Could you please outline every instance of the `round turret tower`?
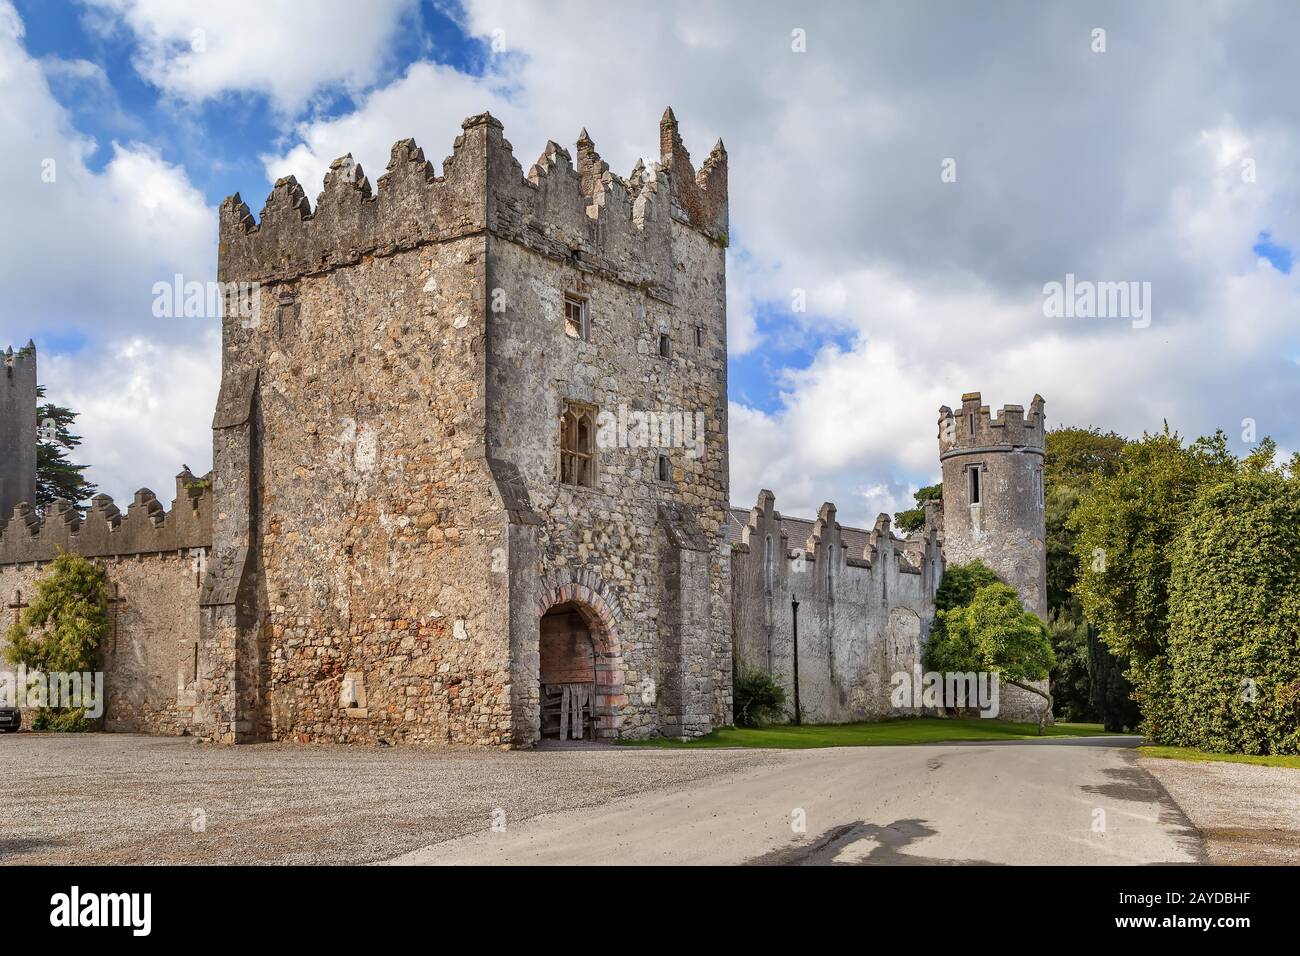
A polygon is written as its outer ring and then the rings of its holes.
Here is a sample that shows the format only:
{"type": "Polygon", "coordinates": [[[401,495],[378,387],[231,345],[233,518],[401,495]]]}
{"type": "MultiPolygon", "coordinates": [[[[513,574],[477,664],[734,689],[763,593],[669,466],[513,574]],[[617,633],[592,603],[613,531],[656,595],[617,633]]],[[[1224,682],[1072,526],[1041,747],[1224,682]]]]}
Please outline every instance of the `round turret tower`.
{"type": "Polygon", "coordinates": [[[1035,394],[1027,415],[1021,405],[1006,405],[994,419],[978,392],[963,394],[961,408],[955,413],[945,405],[939,412],[939,444],[942,473],[945,559],[950,564],[980,559],[1017,590],[1026,608],[1047,620],[1044,477],[1044,399],[1035,394]]]}

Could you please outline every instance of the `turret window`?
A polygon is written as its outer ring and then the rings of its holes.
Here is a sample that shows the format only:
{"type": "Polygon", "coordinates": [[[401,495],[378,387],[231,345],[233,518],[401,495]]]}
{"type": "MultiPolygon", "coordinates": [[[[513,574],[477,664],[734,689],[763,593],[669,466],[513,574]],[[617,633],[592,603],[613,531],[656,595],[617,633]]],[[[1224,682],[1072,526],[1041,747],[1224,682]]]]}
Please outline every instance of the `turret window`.
{"type": "Polygon", "coordinates": [[[977,505],[981,503],[981,466],[977,465],[973,465],[968,468],[968,483],[969,505],[977,505]]]}

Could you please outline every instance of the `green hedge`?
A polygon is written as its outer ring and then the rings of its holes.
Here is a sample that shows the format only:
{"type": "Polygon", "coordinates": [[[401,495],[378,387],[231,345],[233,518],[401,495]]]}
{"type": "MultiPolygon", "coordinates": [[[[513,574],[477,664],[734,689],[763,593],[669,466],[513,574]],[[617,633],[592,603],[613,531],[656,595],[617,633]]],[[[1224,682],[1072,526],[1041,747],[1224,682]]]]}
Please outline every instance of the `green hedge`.
{"type": "Polygon", "coordinates": [[[1203,489],[1188,514],[1171,552],[1170,619],[1166,662],[1154,662],[1152,678],[1169,681],[1161,703],[1157,736],[1160,743],[1242,754],[1300,754],[1300,477],[1245,469],[1232,479],[1203,489]]]}

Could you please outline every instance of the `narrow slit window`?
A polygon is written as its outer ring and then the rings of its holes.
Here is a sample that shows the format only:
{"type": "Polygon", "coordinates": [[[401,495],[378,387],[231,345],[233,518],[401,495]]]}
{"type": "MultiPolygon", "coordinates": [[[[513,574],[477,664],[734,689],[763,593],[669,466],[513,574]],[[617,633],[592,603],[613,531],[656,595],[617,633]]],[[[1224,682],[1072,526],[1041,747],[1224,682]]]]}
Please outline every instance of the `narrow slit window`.
{"type": "Polygon", "coordinates": [[[664,455],[659,455],[657,461],[657,477],[659,481],[664,482],[671,481],[671,468],[668,456],[664,455]]]}
{"type": "Polygon", "coordinates": [[[695,344],[697,348],[702,348],[704,345],[704,330],[703,326],[697,326],[695,329],[695,344]]]}
{"type": "Polygon", "coordinates": [[[969,469],[969,504],[974,505],[981,503],[981,474],[979,466],[974,466],[969,469]]]}
{"type": "Polygon", "coordinates": [[[770,534],[765,537],[764,563],[765,573],[765,589],[768,594],[772,594],[774,581],[774,562],[772,546],[772,538],[770,534]]]}
{"type": "Polygon", "coordinates": [[[671,339],[668,333],[660,333],[658,349],[660,357],[667,358],[671,358],[671,339]]]}

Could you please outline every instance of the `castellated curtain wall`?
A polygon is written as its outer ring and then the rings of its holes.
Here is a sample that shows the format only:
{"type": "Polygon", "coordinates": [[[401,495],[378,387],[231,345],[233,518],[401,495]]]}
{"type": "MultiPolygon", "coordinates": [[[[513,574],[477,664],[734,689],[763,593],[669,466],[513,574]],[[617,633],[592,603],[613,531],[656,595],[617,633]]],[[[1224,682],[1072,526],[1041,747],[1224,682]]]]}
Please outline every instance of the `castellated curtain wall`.
{"type": "Polygon", "coordinates": [[[195,698],[200,587],[212,538],[212,492],[205,482],[184,471],[176,480],[176,498],[168,511],[150,490],[141,489],[123,514],[108,495],[96,495],[83,518],[65,502],[51,503],[43,520],[30,505],[20,504],[0,526],[0,647],[4,646],[4,634],[33,597],[37,579],[60,550],[83,555],[106,569],[110,596],[110,629],[103,648],[105,704],[103,724],[105,730],[169,735],[182,732],[195,698]]]}

